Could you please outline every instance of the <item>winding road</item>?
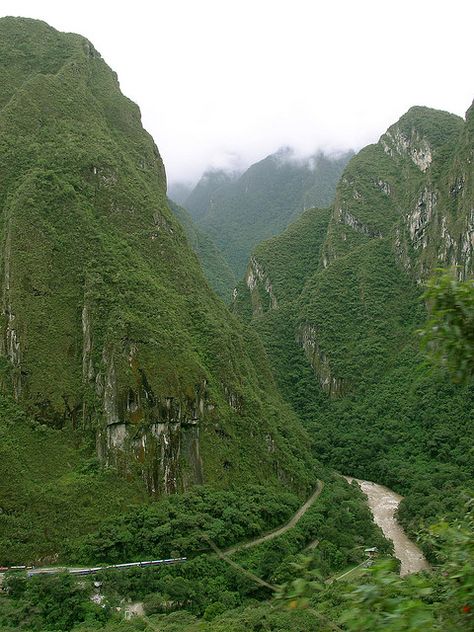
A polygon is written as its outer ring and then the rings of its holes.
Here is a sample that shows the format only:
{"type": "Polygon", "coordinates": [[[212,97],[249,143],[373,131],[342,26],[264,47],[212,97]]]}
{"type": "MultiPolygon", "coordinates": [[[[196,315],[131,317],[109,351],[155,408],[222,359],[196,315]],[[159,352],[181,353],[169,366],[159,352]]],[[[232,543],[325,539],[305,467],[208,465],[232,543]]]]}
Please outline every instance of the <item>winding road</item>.
{"type": "Polygon", "coordinates": [[[383,486],[372,482],[348,477],[344,477],[349,483],[355,481],[367,497],[369,507],[373,515],[375,523],[380,527],[385,537],[393,542],[395,557],[401,561],[400,573],[401,576],[429,569],[429,564],[418,546],[410,540],[396,519],[395,514],[403,497],[383,486]]]}
{"type": "MultiPolygon", "coordinates": [[[[323,490],[324,483],[318,479],[316,488],[313,493],[286,524],[268,533],[253,540],[243,543],[235,545],[225,550],[218,552],[226,556],[231,555],[239,550],[251,548],[264,542],[269,541],[282,535],[296,525],[308,510],[312,506],[323,490]]],[[[84,575],[93,574],[100,571],[112,568],[123,568],[135,566],[152,566],[166,564],[173,564],[186,561],[186,558],[176,558],[178,559],[157,560],[142,562],[137,562],[89,568],[77,567],[24,568],[29,576],[44,574],[54,574],[64,572],[68,572],[75,575],[84,575]]],[[[0,571],[0,587],[3,579],[3,573],[0,571]]]]}
{"type": "MultiPolygon", "coordinates": [[[[344,476],[349,483],[355,481],[367,497],[369,507],[373,515],[375,523],[380,527],[385,537],[393,542],[395,555],[401,562],[400,576],[406,575],[430,568],[429,564],[416,544],[409,539],[397,521],[395,515],[402,497],[386,487],[372,482],[344,476]]],[[[301,519],[318,498],[324,487],[324,483],[318,480],[316,488],[313,493],[286,524],[264,535],[249,541],[235,545],[219,552],[220,555],[229,556],[239,551],[254,547],[277,538],[296,526],[301,519]]],[[[29,576],[39,574],[51,574],[65,571],[77,575],[91,574],[104,569],[103,567],[85,568],[36,568],[26,569],[29,576]]],[[[104,568],[121,568],[135,566],[151,566],[184,562],[186,558],[159,560],[112,565],[104,568]]],[[[314,548],[318,543],[317,539],[306,548],[314,548]]],[[[0,585],[4,574],[0,572],[0,585]]]]}
{"type": "Polygon", "coordinates": [[[278,537],[282,535],[289,530],[295,527],[296,525],[321,494],[324,486],[323,482],[318,480],[316,489],[313,493],[286,524],[279,528],[255,539],[242,544],[239,544],[222,551],[227,556],[232,554],[240,550],[248,549],[278,537]]]}

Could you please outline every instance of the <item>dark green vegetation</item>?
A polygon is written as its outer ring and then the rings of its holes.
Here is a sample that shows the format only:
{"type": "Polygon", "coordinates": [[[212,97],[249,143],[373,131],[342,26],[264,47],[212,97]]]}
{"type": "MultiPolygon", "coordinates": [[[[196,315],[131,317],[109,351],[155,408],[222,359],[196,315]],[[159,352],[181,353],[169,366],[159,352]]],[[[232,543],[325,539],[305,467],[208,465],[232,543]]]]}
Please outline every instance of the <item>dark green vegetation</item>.
{"type": "Polygon", "coordinates": [[[422,332],[424,346],[432,356],[436,363],[447,367],[457,382],[468,380],[474,376],[474,280],[469,280],[459,284],[453,274],[440,274],[429,282],[425,297],[429,301],[430,315],[429,321],[422,332]]]}
{"type": "Polygon", "coordinates": [[[164,498],[160,502],[135,508],[126,514],[106,520],[99,530],[77,542],[69,557],[84,564],[90,564],[99,559],[108,563],[119,563],[123,560],[142,559],[163,559],[171,554],[176,557],[186,556],[191,557],[210,548],[205,538],[211,538],[220,548],[248,540],[284,523],[299,506],[299,500],[293,494],[273,491],[260,486],[242,487],[237,491],[217,491],[203,487],[197,487],[192,491],[164,498]]]}
{"type": "Polygon", "coordinates": [[[277,234],[283,230],[306,209],[313,206],[327,206],[333,201],[337,181],[353,152],[337,157],[332,157],[319,153],[306,160],[297,160],[289,149],[283,149],[253,165],[242,174],[227,174],[222,171],[210,171],[205,174],[192,192],[183,203],[197,224],[211,236],[228,262],[234,274],[238,277],[242,275],[252,249],[262,240],[277,234]]]}
{"type": "Polygon", "coordinates": [[[2,556],[15,561],[62,554],[62,524],[75,534],[96,528],[101,508],[105,518],[142,500],[141,486],[153,495],[187,489],[197,482],[223,488],[252,483],[291,488],[304,498],[317,478],[309,448],[311,442],[292,411],[278,393],[261,343],[237,321],[208,287],[197,260],[167,202],[164,169],[156,146],[141,126],[139,108],[121,94],[116,77],[90,43],[80,36],[59,33],[42,22],[7,17],[0,21],[0,77],[2,88],[0,107],[0,255],[3,317],[1,380],[6,399],[0,415],[3,454],[0,480],[1,526],[2,556]],[[13,393],[17,406],[7,399],[13,393]]]}
{"type": "MultiPolygon", "coordinates": [[[[473,273],[474,240],[473,135],[474,107],[468,111],[465,122],[457,116],[424,108],[413,108],[375,144],[366,148],[350,161],[339,183],[333,207],[307,211],[282,234],[258,245],[251,258],[244,281],[239,285],[235,307],[263,340],[282,391],[301,416],[314,438],[317,457],[341,472],[385,484],[406,496],[399,515],[413,534],[422,522],[429,523],[445,513],[460,516],[467,490],[472,489],[474,477],[474,455],[471,436],[474,413],[474,388],[471,382],[453,384],[444,369],[430,366],[421,351],[418,330],[427,318],[422,285],[438,266],[454,266],[455,274],[464,279],[473,273]]],[[[454,291],[448,282],[443,295],[427,294],[433,313],[430,333],[437,337],[448,309],[447,329],[472,328],[472,281],[454,291]]],[[[455,333],[446,342],[456,359],[470,348],[472,335],[465,338],[464,349],[455,333]]],[[[440,346],[443,357],[447,346],[440,346]]]]}
{"type": "Polygon", "coordinates": [[[184,229],[189,244],[197,256],[207,280],[212,289],[226,302],[229,303],[232,291],[236,284],[236,279],[224,257],[208,234],[198,227],[186,209],[169,200],[168,203],[171,210],[175,215],[184,229]]]}
{"type": "Polygon", "coordinates": [[[89,445],[79,431],[53,429],[29,419],[17,405],[1,396],[0,406],[0,564],[50,563],[63,558],[68,541],[73,541],[85,532],[96,529],[105,516],[125,512],[129,506],[146,501],[146,494],[139,480],[126,480],[113,469],[103,469],[93,451],[93,445],[89,445]]]}
{"type": "Polygon", "coordinates": [[[7,589],[12,598],[8,600],[0,598],[0,624],[7,627],[1,629],[58,630],[62,631],[69,630],[77,623],[85,621],[98,624],[107,622],[110,613],[110,609],[104,609],[91,601],[92,591],[91,581],[79,583],[76,578],[68,574],[29,579],[21,575],[13,574],[6,582],[7,589]]]}
{"type": "MultiPolygon", "coordinates": [[[[228,610],[240,607],[247,617],[246,607],[269,599],[273,591],[258,584],[244,572],[249,571],[273,585],[293,581],[300,571],[293,563],[303,551],[310,555],[324,577],[339,573],[364,559],[364,548],[367,542],[383,551],[389,551],[387,543],[375,526],[357,488],[348,486],[341,478],[328,475],[328,480],[319,499],[308,511],[295,528],[276,539],[232,555],[242,570],[237,570],[210,552],[207,537],[223,548],[240,540],[244,541],[286,521],[299,504],[294,495],[272,492],[261,487],[250,487],[234,492],[217,493],[201,488],[148,506],[138,508],[119,518],[110,520],[96,533],[76,543],[73,559],[100,559],[116,561],[128,556],[140,559],[147,555],[159,556],[171,550],[176,556],[185,553],[190,557],[186,564],[174,567],[104,571],[93,578],[101,582],[100,591],[109,607],[100,612],[88,602],[93,589],[89,579],[77,589],[69,577],[35,577],[25,582],[14,572],[6,582],[9,594],[0,599],[0,606],[6,613],[0,623],[23,629],[70,629],[73,623],[96,620],[100,623],[113,617],[113,607],[126,599],[143,602],[147,615],[185,610],[191,615],[210,620],[228,610]],[[64,627],[59,625],[71,600],[78,602],[64,627]],[[67,596],[62,607],[61,601],[63,593],[67,596]],[[32,620],[31,614],[36,612],[36,618],[32,620]]],[[[168,621],[187,618],[183,615],[170,615],[168,621]]],[[[288,618],[280,613],[274,621],[284,621],[288,618]]]]}
{"type": "MultiPolygon", "coordinates": [[[[435,525],[426,535],[429,545],[436,550],[439,566],[435,571],[399,578],[393,560],[381,560],[369,567],[355,567],[352,573],[338,571],[325,581],[328,571],[350,560],[352,568],[361,555],[355,548],[348,557],[336,560],[318,547],[302,556],[294,556],[295,544],[304,542],[304,531],[266,550],[254,551],[250,557],[239,557],[238,571],[216,558],[201,555],[192,559],[186,566],[163,569],[136,569],[121,572],[109,571],[95,576],[95,586],[89,578],[78,583],[69,576],[39,577],[27,580],[19,573],[10,573],[5,580],[6,594],[0,596],[0,630],[70,630],[86,632],[97,630],[108,632],[143,630],[150,632],[186,632],[202,630],[209,632],[293,631],[416,632],[467,632],[474,629],[473,579],[474,575],[474,526],[471,506],[463,520],[435,525]],[[146,615],[131,621],[123,621],[123,611],[135,599],[140,599],[146,615]],[[247,568],[257,570],[271,581],[281,583],[272,590],[258,586],[248,575],[247,568]]],[[[377,537],[359,506],[350,501],[341,481],[330,491],[346,508],[338,512],[346,535],[377,537]]],[[[323,507],[308,516],[305,530],[328,522],[328,514],[323,507]]],[[[341,552],[348,551],[336,534],[340,523],[331,522],[325,526],[325,534],[337,540],[341,552]]]]}

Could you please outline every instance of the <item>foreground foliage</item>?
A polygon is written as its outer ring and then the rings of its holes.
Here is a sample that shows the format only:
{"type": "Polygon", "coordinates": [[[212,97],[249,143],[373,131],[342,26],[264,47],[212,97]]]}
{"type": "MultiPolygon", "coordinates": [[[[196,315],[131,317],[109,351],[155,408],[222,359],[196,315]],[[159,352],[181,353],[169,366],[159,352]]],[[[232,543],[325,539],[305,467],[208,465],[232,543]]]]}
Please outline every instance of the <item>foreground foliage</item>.
{"type": "Polygon", "coordinates": [[[428,322],[421,332],[424,345],[436,362],[450,371],[456,381],[465,381],[474,375],[474,280],[459,282],[454,276],[452,272],[441,272],[429,282],[425,295],[430,307],[430,317],[428,322]]]}

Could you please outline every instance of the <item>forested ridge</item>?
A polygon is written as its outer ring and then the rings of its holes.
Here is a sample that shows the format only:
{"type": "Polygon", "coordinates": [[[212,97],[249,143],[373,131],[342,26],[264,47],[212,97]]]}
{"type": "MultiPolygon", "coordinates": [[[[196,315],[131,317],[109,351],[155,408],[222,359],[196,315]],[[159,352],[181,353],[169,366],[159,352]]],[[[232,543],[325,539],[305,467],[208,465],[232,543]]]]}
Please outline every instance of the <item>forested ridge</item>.
{"type": "Polygon", "coordinates": [[[240,279],[252,249],[262,240],[277,234],[283,230],[306,209],[313,206],[324,206],[330,204],[334,197],[336,184],[346,164],[354,153],[349,151],[338,155],[327,155],[321,152],[306,158],[298,158],[290,148],[284,148],[252,165],[242,173],[229,173],[219,170],[211,170],[205,173],[195,187],[182,203],[198,226],[208,233],[222,253],[234,275],[240,279]]]}
{"type": "Polygon", "coordinates": [[[2,436],[0,544],[2,561],[19,562],[62,558],[65,532],[72,537],[95,529],[101,521],[151,497],[189,489],[194,484],[205,483],[219,489],[254,483],[291,489],[303,499],[318,477],[318,467],[309,451],[310,440],[297,417],[278,392],[260,341],[241,325],[209,287],[182,228],[167,205],[165,172],[157,147],[141,125],[139,108],[121,94],[116,76],[89,41],[77,35],[60,33],[40,21],[4,17],[0,22],[2,55],[0,65],[4,99],[0,113],[0,171],[2,319],[0,432],[2,436]]]}

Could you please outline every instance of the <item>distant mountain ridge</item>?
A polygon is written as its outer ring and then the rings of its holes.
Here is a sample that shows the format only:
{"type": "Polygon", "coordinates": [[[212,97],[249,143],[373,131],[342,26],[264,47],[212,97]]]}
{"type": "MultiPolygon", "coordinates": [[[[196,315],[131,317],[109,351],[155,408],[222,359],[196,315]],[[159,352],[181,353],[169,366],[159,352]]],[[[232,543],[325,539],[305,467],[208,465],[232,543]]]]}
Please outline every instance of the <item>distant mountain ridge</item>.
{"type": "Polygon", "coordinates": [[[229,171],[222,169],[210,169],[205,171],[196,185],[190,192],[183,202],[183,204],[191,214],[194,220],[199,221],[207,214],[209,210],[214,204],[214,197],[223,189],[237,181],[241,175],[239,172],[229,171]]]}
{"type": "Polygon", "coordinates": [[[182,205],[190,194],[194,187],[192,184],[181,182],[177,182],[175,183],[169,183],[167,191],[168,196],[172,201],[178,205],[182,205]]]}
{"type": "Polygon", "coordinates": [[[196,254],[199,260],[204,273],[209,284],[214,291],[228,304],[230,303],[232,292],[237,282],[235,277],[222,254],[212,239],[205,231],[198,227],[186,209],[180,206],[170,199],[168,202],[171,210],[177,218],[183,227],[190,245],[196,254]]]}
{"type": "Polygon", "coordinates": [[[328,206],[333,200],[337,183],[342,172],[353,152],[347,152],[337,157],[328,156],[321,152],[303,160],[296,159],[290,148],[283,148],[251,166],[242,174],[230,173],[220,170],[206,172],[191,193],[182,204],[192,216],[195,222],[211,236],[226,259],[235,275],[241,276],[251,251],[260,241],[279,233],[306,209],[315,206],[328,206]]]}

